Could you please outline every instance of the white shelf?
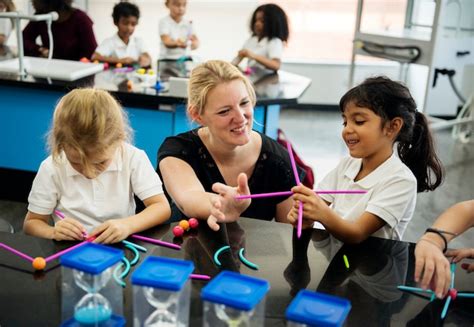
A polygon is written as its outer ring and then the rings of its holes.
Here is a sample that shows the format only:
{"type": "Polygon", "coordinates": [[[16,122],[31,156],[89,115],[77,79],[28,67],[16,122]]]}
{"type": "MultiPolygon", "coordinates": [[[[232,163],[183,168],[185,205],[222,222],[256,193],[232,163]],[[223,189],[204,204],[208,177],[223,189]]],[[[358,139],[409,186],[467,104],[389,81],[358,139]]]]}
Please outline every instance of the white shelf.
{"type": "Polygon", "coordinates": [[[354,43],[350,69],[349,82],[351,87],[354,83],[354,72],[356,64],[356,55],[379,57],[401,63],[399,79],[407,81],[408,63],[423,65],[428,67],[426,86],[424,90],[424,97],[417,102],[422,104],[420,110],[430,115],[447,116],[455,116],[460,102],[450,85],[447,76],[438,76],[436,85],[433,86],[436,69],[442,69],[455,70],[454,81],[458,88],[462,88],[462,82],[468,80],[464,74],[468,74],[468,67],[474,66],[474,39],[471,25],[462,27],[462,22],[474,22],[473,0],[459,0],[460,2],[445,0],[434,0],[432,26],[413,26],[412,21],[412,15],[416,0],[408,0],[405,21],[405,25],[412,28],[385,30],[361,30],[364,0],[358,0],[356,23],[354,37],[354,43]],[[399,47],[417,47],[420,51],[420,56],[412,62],[399,58],[406,49],[396,49],[399,47]],[[458,53],[470,53],[462,57],[458,53]],[[461,26],[451,26],[457,23],[461,26]]]}

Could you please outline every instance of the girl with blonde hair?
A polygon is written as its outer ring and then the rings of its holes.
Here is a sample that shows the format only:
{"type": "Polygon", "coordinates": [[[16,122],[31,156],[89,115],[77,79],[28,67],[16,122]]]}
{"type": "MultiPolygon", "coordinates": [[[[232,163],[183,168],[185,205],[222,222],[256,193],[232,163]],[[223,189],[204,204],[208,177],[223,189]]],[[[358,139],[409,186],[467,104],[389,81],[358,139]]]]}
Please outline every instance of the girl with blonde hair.
{"type": "Polygon", "coordinates": [[[105,91],[93,89],[76,89],[64,96],[55,109],[52,128],[49,134],[49,146],[52,154],[43,161],[36,176],[28,199],[29,205],[24,224],[24,230],[26,234],[57,240],[81,240],[86,236],[96,236],[95,243],[114,243],[123,240],[131,234],[150,228],[167,220],[170,214],[169,204],[163,194],[161,182],[144,151],[138,149],[129,143],[131,139],[131,131],[126,114],[114,98],[105,91]],[[134,194],[147,206],[142,212],[135,214],[134,194]],[[48,224],[52,219],[53,225],[48,224]]]}

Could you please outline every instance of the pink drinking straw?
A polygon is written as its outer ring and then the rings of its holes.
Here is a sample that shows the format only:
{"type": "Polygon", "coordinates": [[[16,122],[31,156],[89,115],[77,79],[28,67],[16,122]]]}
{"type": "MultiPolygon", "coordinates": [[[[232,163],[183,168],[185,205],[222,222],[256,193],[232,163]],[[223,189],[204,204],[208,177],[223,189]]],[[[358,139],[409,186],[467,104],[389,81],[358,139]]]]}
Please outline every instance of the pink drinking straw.
{"type": "Polygon", "coordinates": [[[64,213],[62,213],[62,212],[58,210],[54,210],[54,212],[62,221],[65,217],[64,213]]]}
{"type": "Polygon", "coordinates": [[[51,261],[71,251],[88,243],[90,242],[88,241],[84,241],[80,243],[64,250],[57,253],[46,258],[45,259],[46,263],[47,262],[51,261]]]}
{"type": "MultiPolygon", "coordinates": [[[[293,154],[291,145],[288,141],[287,144],[287,148],[290,158],[290,160],[293,172],[296,182],[297,185],[300,185],[300,181],[293,154]]],[[[302,224],[303,208],[303,204],[300,200],[298,210],[297,231],[297,237],[299,238],[301,237],[302,229],[302,224]]]]}
{"type": "MultiPolygon", "coordinates": [[[[294,193],[291,191],[283,191],[281,192],[263,193],[244,195],[236,196],[235,199],[239,200],[253,198],[261,198],[274,197],[291,195],[294,193]]],[[[364,194],[368,192],[364,190],[315,190],[313,191],[317,194],[364,194]]]]}
{"type": "Polygon", "coordinates": [[[147,242],[155,244],[162,246],[168,247],[179,250],[181,249],[181,246],[176,244],[150,238],[135,234],[131,234],[130,237],[147,242]]]}
{"type": "Polygon", "coordinates": [[[192,274],[191,273],[190,278],[198,280],[210,280],[211,278],[211,277],[207,275],[197,274],[192,274]]]}
{"type": "Polygon", "coordinates": [[[3,248],[8,251],[22,258],[31,262],[35,261],[33,260],[35,259],[31,257],[9,246],[1,242],[0,243],[0,248],[3,248]]]}

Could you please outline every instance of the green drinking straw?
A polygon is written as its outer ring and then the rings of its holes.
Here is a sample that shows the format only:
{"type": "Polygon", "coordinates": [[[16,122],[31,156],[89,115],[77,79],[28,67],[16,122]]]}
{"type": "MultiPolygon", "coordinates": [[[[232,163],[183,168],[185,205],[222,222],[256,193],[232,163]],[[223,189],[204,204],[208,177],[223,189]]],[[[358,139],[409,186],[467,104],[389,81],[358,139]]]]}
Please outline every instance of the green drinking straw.
{"type": "Polygon", "coordinates": [[[350,266],[349,265],[348,259],[346,255],[344,253],[343,258],[344,262],[347,269],[349,269],[350,266]]]}

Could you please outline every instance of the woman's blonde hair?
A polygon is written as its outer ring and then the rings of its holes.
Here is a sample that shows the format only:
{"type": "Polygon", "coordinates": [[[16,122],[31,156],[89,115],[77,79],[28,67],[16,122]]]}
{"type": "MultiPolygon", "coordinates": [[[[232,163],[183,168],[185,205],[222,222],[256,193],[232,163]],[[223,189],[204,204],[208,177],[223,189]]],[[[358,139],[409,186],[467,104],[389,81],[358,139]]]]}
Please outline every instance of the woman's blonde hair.
{"type": "Polygon", "coordinates": [[[254,89],[250,81],[243,74],[239,69],[230,63],[219,60],[211,60],[197,66],[192,70],[188,87],[188,114],[191,107],[196,109],[198,114],[202,114],[206,105],[208,93],[218,85],[236,80],[241,80],[244,84],[247,90],[250,100],[254,106],[256,102],[256,97],[254,89]]]}
{"type": "Polygon", "coordinates": [[[89,88],[73,90],[61,98],[55,109],[53,119],[53,125],[48,136],[48,143],[53,159],[58,163],[62,151],[67,147],[73,149],[78,152],[86,171],[93,171],[92,166],[88,159],[89,154],[99,154],[103,153],[112,146],[114,146],[124,141],[131,142],[132,136],[132,131],[130,127],[126,113],[114,98],[106,91],[89,88]]]}

